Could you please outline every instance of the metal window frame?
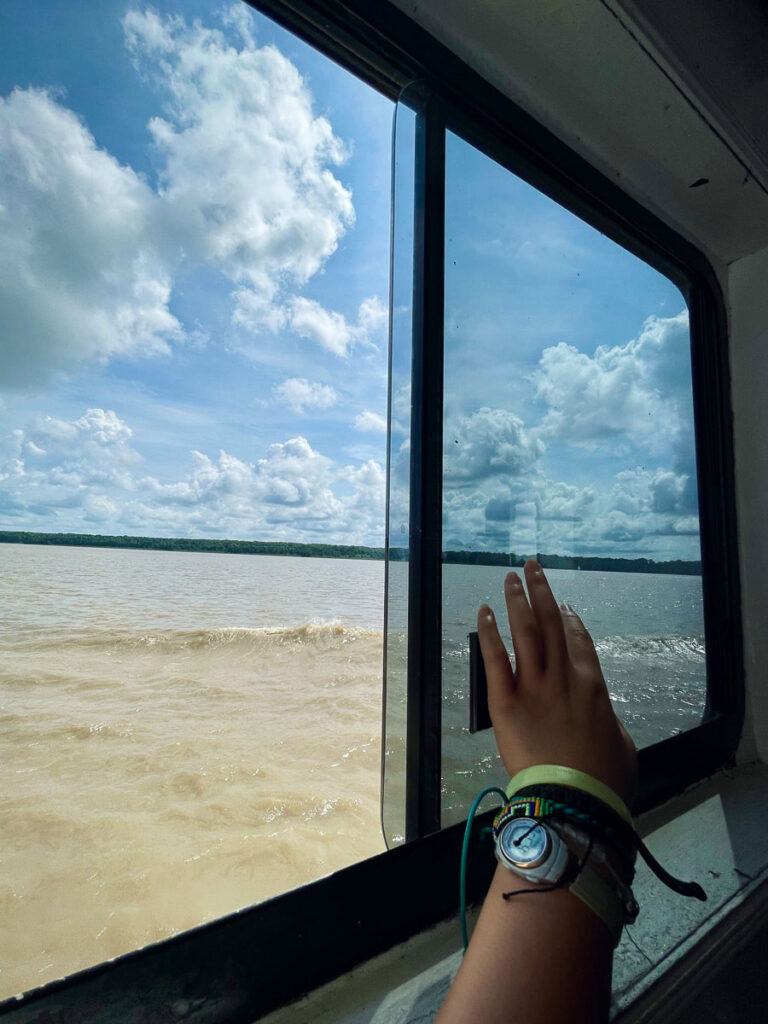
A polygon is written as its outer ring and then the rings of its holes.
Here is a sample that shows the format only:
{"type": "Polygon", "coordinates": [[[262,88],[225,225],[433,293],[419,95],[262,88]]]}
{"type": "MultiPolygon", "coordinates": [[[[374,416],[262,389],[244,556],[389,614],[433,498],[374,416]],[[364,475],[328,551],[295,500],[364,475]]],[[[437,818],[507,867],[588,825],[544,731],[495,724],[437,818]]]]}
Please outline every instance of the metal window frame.
{"type": "Polygon", "coordinates": [[[416,109],[412,327],[413,347],[411,384],[410,479],[408,601],[405,841],[409,842],[441,829],[442,504],[445,202],[445,131],[442,104],[427,92],[411,100],[416,109]]]}
{"type": "MultiPolygon", "coordinates": [[[[708,691],[707,720],[696,728],[640,751],[640,792],[634,811],[644,812],[727,763],[735,751],[743,726],[744,698],[733,454],[725,309],[714,272],[702,254],[561,142],[397,9],[380,0],[246,0],[395,101],[406,84],[420,79],[435,99],[424,115],[436,118],[666,274],[683,288],[690,310],[706,632],[719,640],[707,649],[708,691]]],[[[0,1017],[18,1023],[88,1019],[133,1024],[186,1017],[200,1024],[251,1022],[457,912],[458,864],[463,825],[435,832],[434,788],[408,812],[414,841],[298,889],[0,1004],[0,1017]]],[[[421,634],[408,722],[419,738],[413,752],[434,751],[434,686],[428,682],[436,644],[439,650],[440,621],[426,606],[439,592],[439,551],[429,505],[440,485],[418,461],[411,469],[422,507],[418,519],[433,535],[411,538],[432,578],[410,594],[409,625],[420,624],[421,634]]],[[[432,231],[431,258],[422,267],[422,340],[414,338],[422,370],[442,358],[428,325],[439,299],[426,283],[440,247],[435,240],[434,208],[423,212],[425,232],[432,231]]],[[[442,395],[421,395],[415,426],[422,431],[421,460],[436,450],[437,435],[432,418],[441,407],[442,395]]],[[[491,854],[479,846],[470,854],[469,898],[478,898],[487,886],[494,866],[491,854]]],[[[426,207],[438,149],[424,122],[423,187],[426,207]]]]}

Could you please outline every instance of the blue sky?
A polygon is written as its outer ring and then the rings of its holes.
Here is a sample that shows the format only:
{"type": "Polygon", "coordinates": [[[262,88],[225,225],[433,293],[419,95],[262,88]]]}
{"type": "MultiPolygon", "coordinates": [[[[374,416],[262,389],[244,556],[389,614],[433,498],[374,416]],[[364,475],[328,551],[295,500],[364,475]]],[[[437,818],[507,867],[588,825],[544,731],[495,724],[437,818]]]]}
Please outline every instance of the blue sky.
{"type": "MultiPolygon", "coordinates": [[[[0,422],[0,528],[383,544],[392,103],[242,4],[24,3],[12,0],[0,8],[0,32],[7,42],[0,72],[0,422]]],[[[453,135],[447,146],[445,546],[697,558],[698,553],[685,304],[673,284],[453,135]]],[[[402,497],[402,467],[407,454],[408,397],[398,376],[394,390],[395,506],[402,497]]]]}

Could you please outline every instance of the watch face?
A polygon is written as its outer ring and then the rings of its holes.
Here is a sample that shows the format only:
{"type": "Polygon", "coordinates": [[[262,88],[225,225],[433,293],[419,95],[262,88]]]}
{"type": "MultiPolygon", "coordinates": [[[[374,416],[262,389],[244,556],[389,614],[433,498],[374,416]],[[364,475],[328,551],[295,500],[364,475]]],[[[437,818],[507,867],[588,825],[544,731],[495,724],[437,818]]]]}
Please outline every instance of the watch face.
{"type": "Polygon", "coordinates": [[[512,865],[525,868],[534,868],[541,864],[548,856],[551,848],[551,840],[548,830],[531,818],[521,817],[510,820],[502,829],[498,839],[498,843],[501,854],[512,865]]]}

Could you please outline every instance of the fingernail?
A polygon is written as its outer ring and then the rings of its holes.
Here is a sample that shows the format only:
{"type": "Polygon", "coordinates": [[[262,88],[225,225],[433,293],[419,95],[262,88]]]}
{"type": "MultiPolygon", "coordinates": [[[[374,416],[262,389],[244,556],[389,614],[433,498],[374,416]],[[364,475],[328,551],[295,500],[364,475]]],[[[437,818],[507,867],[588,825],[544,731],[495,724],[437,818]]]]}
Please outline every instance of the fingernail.
{"type": "Polygon", "coordinates": [[[576,614],[576,613],[574,609],[571,605],[567,603],[563,603],[562,607],[570,614],[576,614]]]}
{"type": "Polygon", "coordinates": [[[507,582],[512,586],[522,586],[521,581],[519,576],[514,572],[512,572],[507,575],[507,582]]]}
{"type": "Polygon", "coordinates": [[[530,560],[530,564],[532,573],[536,576],[542,575],[543,571],[542,567],[538,561],[534,560],[530,560]]]}

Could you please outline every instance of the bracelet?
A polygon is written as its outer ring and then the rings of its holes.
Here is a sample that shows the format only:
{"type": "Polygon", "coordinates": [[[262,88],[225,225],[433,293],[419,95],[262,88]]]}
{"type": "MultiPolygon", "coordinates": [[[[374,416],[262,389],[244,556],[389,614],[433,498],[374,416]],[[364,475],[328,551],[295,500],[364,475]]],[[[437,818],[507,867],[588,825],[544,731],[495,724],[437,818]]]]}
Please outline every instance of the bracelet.
{"type": "Polygon", "coordinates": [[[580,771],[563,765],[532,765],[513,776],[505,791],[508,801],[516,797],[520,800],[525,796],[547,797],[560,803],[557,813],[567,818],[582,819],[589,825],[598,827],[621,856],[626,869],[624,883],[631,882],[634,875],[634,864],[638,850],[654,874],[667,886],[681,895],[707,901],[707,895],[699,883],[682,881],[665,870],[647,848],[633,826],[631,813],[617,793],[604,783],[580,771]],[[576,807],[563,806],[563,801],[558,799],[558,786],[568,791],[567,803],[576,807]]]}
{"type": "Polygon", "coordinates": [[[546,784],[525,787],[509,800],[505,807],[509,807],[509,814],[521,813],[515,809],[523,804],[532,818],[544,814],[568,821],[583,829],[594,830],[597,835],[608,842],[622,862],[624,875],[629,882],[634,875],[634,866],[637,854],[634,829],[606,805],[591,795],[570,787],[546,784]]]}
{"type": "Polygon", "coordinates": [[[505,791],[510,798],[525,787],[538,784],[552,784],[571,787],[593,796],[609,807],[629,824],[632,825],[632,816],[624,801],[606,784],[581,771],[564,766],[547,764],[530,766],[513,776],[505,791]]]}
{"type": "MultiPolygon", "coordinates": [[[[606,835],[608,831],[599,819],[577,810],[562,801],[569,800],[569,794],[576,796],[576,790],[550,785],[529,788],[509,800],[495,816],[492,831],[497,841],[506,824],[514,818],[523,817],[546,823],[559,837],[573,857],[572,866],[554,887],[565,887],[584,903],[608,928],[614,947],[618,944],[623,926],[634,922],[640,909],[630,887],[634,876],[634,857],[620,841],[614,842],[606,835]],[[617,860],[619,864],[618,870],[613,866],[617,860]]],[[[597,799],[582,793],[590,809],[597,799]]]]}
{"type": "MultiPolygon", "coordinates": [[[[589,857],[582,874],[595,862],[598,870],[594,870],[594,874],[609,887],[623,908],[624,918],[623,923],[633,924],[639,912],[639,907],[631,888],[631,884],[616,869],[611,858],[612,849],[598,841],[592,843],[589,857]]],[[[589,836],[577,827],[560,821],[552,821],[551,825],[572,853],[580,859],[583,855],[585,848],[589,849],[589,836]]],[[[575,886],[571,885],[571,890],[575,891],[575,886]]]]}

